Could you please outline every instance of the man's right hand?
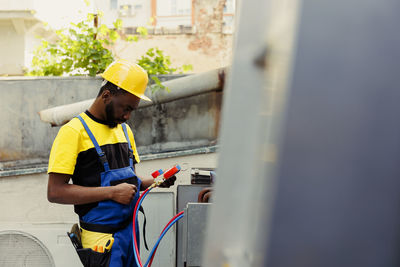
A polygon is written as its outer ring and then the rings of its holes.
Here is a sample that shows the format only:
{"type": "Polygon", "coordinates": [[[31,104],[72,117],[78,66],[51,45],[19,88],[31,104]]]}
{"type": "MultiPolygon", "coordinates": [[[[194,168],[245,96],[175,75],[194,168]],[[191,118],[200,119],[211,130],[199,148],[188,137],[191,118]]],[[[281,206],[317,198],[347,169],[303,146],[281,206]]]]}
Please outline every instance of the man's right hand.
{"type": "Polygon", "coordinates": [[[124,205],[130,204],[134,197],[137,191],[137,187],[134,185],[126,183],[122,183],[114,186],[111,186],[112,190],[111,199],[112,200],[121,204],[126,204],[124,205]]]}

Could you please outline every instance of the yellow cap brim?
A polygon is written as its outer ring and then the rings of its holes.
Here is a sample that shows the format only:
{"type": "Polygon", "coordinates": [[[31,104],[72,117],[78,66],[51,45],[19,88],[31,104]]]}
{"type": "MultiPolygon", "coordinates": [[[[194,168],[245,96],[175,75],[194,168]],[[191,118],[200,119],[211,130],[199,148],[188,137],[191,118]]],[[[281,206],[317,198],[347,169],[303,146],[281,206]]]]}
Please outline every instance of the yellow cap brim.
{"type": "Polygon", "coordinates": [[[145,95],[138,95],[134,94],[141,99],[152,102],[152,100],[148,97],[145,95]]]}

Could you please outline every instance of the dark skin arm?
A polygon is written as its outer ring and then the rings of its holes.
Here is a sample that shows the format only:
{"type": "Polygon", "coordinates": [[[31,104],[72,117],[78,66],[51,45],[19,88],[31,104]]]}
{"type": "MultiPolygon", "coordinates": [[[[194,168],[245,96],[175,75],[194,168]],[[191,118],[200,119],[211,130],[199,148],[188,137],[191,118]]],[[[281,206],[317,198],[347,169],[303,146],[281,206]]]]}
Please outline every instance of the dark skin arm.
{"type": "Polygon", "coordinates": [[[141,182],[142,180],[141,187],[140,189],[143,190],[147,189],[154,181],[154,179],[152,178],[141,178],[140,176],[141,182]]]}
{"type": "Polygon", "coordinates": [[[67,183],[70,181],[70,175],[57,173],[50,173],[48,183],[48,191],[47,195],[50,202],[62,204],[84,204],[106,200],[112,200],[122,204],[129,204],[133,199],[137,190],[135,185],[124,183],[115,186],[103,187],[86,187],[67,183]]]}
{"type": "MultiPolygon", "coordinates": [[[[88,187],[71,184],[69,184],[70,179],[70,175],[57,173],[50,173],[49,175],[47,196],[49,201],[53,203],[66,204],[85,204],[107,200],[111,200],[123,204],[129,204],[133,199],[137,191],[137,189],[135,185],[124,183],[115,186],[101,187],[88,187]]],[[[155,180],[151,178],[141,178],[142,182],[141,186],[141,190],[147,189],[155,180]]],[[[169,187],[174,184],[176,177],[172,177],[159,187],[169,187]]]]}

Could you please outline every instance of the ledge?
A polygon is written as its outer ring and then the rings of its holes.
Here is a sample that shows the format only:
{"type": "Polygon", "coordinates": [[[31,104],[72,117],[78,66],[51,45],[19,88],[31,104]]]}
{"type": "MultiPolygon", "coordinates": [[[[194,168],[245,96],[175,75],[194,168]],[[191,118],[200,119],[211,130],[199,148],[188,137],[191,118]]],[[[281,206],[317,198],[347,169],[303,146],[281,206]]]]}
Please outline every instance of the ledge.
{"type": "Polygon", "coordinates": [[[149,154],[141,156],[140,157],[141,161],[153,160],[158,159],[168,158],[186,156],[191,155],[202,154],[215,153],[217,150],[218,146],[213,146],[203,147],[186,150],[177,151],[160,153],[154,154],[149,154]]]}
{"type": "MultiPolygon", "coordinates": [[[[168,152],[153,154],[148,154],[140,156],[141,161],[146,161],[160,159],[185,156],[200,154],[216,153],[218,146],[216,145],[213,146],[202,147],[190,149],[178,151],[168,152]]],[[[4,177],[24,175],[44,173],[48,172],[47,171],[47,164],[41,163],[40,166],[32,167],[33,166],[26,167],[7,169],[0,170],[0,177],[4,177]]]]}
{"type": "Polygon", "coordinates": [[[0,171],[0,177],[17,176],[22,175],[33,174],[42,173],[46,173],[47,171],[47,166],[43,167],[25,168],[10,170],[0,171]]]}

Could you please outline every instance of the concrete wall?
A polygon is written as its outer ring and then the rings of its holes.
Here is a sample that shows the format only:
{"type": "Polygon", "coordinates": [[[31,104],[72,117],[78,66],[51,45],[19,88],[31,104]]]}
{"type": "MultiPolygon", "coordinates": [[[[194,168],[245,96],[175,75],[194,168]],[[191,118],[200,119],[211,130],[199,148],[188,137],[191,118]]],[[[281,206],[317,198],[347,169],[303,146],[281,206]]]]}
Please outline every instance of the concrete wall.
{"type": "MultiPolygon", "coordinates": [[[[101,82],[99,78],[70,77],[66,78],[32,78],[16,79],[4,78],[0,80],[0,120],[4,123],[0,130],[0,161],[15,160],[33,158],[48,158],[51,146],[59,128],[51,126],[40,121],[37,112],[46,108],[62,105],[93,98],[97,95],[101,82]]],[[[219,112],[221,105],[221,93],[212,92],[207,94],[192,97],[164,104],[141,109],[135,112],[129,122],[136,136],[136,143],[141,154],[152,152],[158,153],[167,151],[184,149],[215,144],[218,132],[219,112]]]]}
{"type": "Polygon", "coordinates": [[[129,123],[134,130],[136,140],[139,152],[143,154],[153,153],[157,153],[215,145],[217,140],[219,127],[222,92],[210,92],[210,93],[194,96],[162,104],[155,105],[137,110],[132,115],[129,123]]]}
{"type": "Polygon", "coordinates": [[[20,79],[4,78],[0,79],[0,120],[3,125],[0,129],[0,161],[12,160],[43,157],[47,159],[52,142],[57,133],[59,128],[53,128],[41,121],[37,113],[41,110],[51,107],[75,102],[92,98],[96,96],[101,82],[99,78],[92,78],[75,77],[71,78],[26,78],[20,79]]]}

